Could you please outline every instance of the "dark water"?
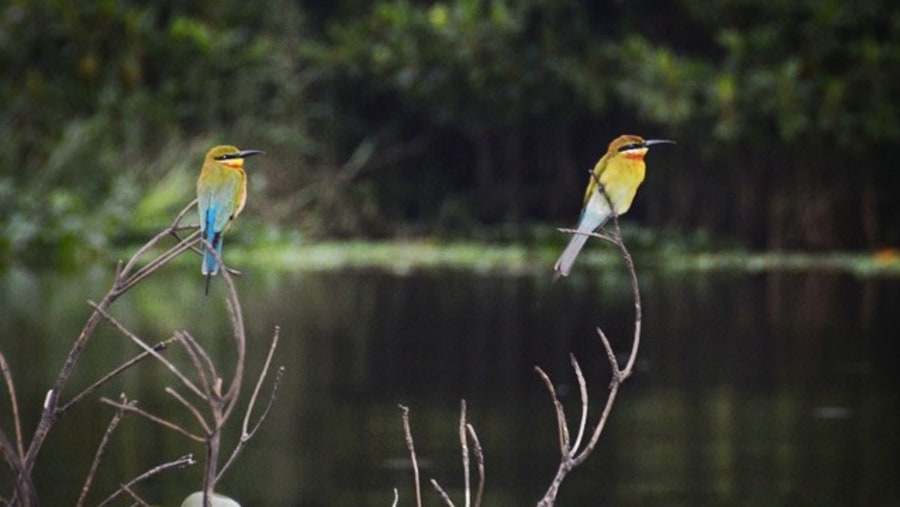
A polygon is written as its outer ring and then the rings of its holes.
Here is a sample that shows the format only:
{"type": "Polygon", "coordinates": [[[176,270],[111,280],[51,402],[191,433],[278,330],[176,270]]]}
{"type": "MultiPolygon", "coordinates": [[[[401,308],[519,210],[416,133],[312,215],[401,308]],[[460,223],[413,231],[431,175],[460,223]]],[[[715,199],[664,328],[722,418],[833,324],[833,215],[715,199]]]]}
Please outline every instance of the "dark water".
{"type": "MultiPolygon", "coordinates": [[[[549,484],[558,462],[555,420],[549,398],[532,366],[539,365],[553,377],[575,423],[578,406],[568,355],[573,352],[583,365],[591,393],[591,421],[596,421],[605,397],[610,370],[593,328],[601,324],[623,355],[629,347],[633,316],[628,282],[619,272],[576,276],[551,286],[548,278],[440,270],[398,276],[376,272],[336,272],[245,276],[239,283],[251,345],[250,372],[256,371],[275,325],[283,328],[276,362],[288,368],[280,394],[265,426],[223,482],[223,490],[247,506],[389,506],[398,487],[402,505],[415,505],[398,404],[408,405],[421,466],[426,505],[442,505],[426,480],[435,478],[463,505],[457,429],[460,399],[467,399],[469,416],[485,448],[487,473],[485,506],[533,506],[549,484]]],[[[636,375],[625,385],[594,455],[564,483],[557,505],[900,505],[900,373],[896,343],[900,280],[860,279],[837,273],[713,274],[662,274],[647,270],[640,274],[644,305],[644,331],[636,375]]],[[[89,311],[84,301],[101,298],[111,275],[99,270],[79,276],[12,271],[1,276],[0,348],[11,363],[29,435],[45,391],[89,311]]],[[[179,384],[160,366],[148,362],[101,391],[61,420],[44,447],[35,477],[45,505],[72,505],[112,410],[96,400],[124,391],[147,409],[190,424],[190,420],[161,388],[179,384]]],[[[165,339],[176,329],[187,329],[226,363],[232,358],[220,285],[206,299],[193,270],[154,278],[114,305],[112,313],[150,342],[165,339]]],[[[115,434],[89,504],[96,504],[119,484],[154,465],[190,452],[201,458],[200,446],[140,419],[129,416],[115,434]]],[[[90,342],[67,392],[68,397],[137,349],[105,326],[90,342]]],[[[199,486],[199,467],[170,473],[136,488],[147,501],[173,505],[199,486]]],[[[0,429],[13,435],[6,388],[0,394],[0,429]]],[[[9,489],[8,472],[0,472],[4,495],[9,489]]]]}

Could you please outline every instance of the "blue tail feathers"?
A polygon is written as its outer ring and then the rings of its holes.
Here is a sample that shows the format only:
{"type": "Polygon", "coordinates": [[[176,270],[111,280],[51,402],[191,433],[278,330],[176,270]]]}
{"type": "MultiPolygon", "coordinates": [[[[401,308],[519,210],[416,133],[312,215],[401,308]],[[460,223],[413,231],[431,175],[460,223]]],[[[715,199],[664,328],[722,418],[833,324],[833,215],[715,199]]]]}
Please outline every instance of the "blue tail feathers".
{"type": "MultiPolygon", "coordinates": [[[[215,231],[215,224],[216,210],[212,206],[207,209],[205,220],[205,225],[206,241],[215,248],[220,258],[222,251],[222,238],[220,232],[215,231]]],[[[201,273],[204,275],[216,275],[219,269],[219,266],[215,256],[206,248],[204,248],[202,265],[201,266],[201,273]]]]}

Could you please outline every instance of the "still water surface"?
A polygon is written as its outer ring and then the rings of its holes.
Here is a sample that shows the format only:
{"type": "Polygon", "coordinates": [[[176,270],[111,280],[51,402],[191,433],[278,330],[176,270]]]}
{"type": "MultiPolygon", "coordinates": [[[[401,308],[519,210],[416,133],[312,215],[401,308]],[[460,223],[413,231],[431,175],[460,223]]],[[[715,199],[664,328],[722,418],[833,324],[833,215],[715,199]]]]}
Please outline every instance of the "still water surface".
{"type": "MultiPolygon", "coordinates": [[[[249,506],[389,506],[398,487],[401,505],[415,505],[398,404],[408,405],[424,480],[435,478],[463,505],[457,429],[460,399],[464,399],[486,453],[486,506],[533,506],[549,484],[559,458],[552,405],[532,366],[539,365],[553,377],[574,422],[579,409],[568,357],[573,352],[583,365],[591,393],[593,422],[604,400],[610,371],[593,329],[600,324],[623,354],[628,350],[633,320],[628,280],[621,273],[582,273],[552,285],[546,275],[497,275],[445,269],[401,274],[357,270],[264,275],[250,272],[238,280],[250,342],[250,369],[256,372],[276,324],[282,328],[277,363],[288,369],[277,402],[262,431],[224,481],[223,491],[249,506]]],[[[626,383],[595,454],[564,483],[557,505],[900,505],[900,375],[897,358],[899,279],[860,279],[834,272],[675,274],[644,270],[640,275],[644,306],[644,329],[636,376],[626,383]]],[[[89,310],[84,301],[101,298],[111,278],[104,269],[78,275],[37,274],[14,270],[1,275],[0,348],[12,365],[29,434],[45,392],[89,310]]],[[[96,401],[123,391],[149,410],[190,421],[161,389],[178,383],[159,365],[147,363],[106,388],[62,419],[46,443],[35,475],[44,505],[72,505],[112,410],[96,401]]],[[[158,275],[115,304],[113,313],[151,343],[168,337],[174,329],[187,329],[226,363],[231,357],[221,285],[206,299],[193,269],[158,275]]],[[[122,482],[154,465],[202,449],[183,438],[137,418],[127,418],[116,433],[96,484],[93,505],[122,482]]],[[[128,341],[105,327],[91,340],[67,392],[68,396],[136,351],[128,341]]],[[[170,473],[137,489],[147,500],[173,506],[199,486],[199,467],[191,471],[170,473]]],[[[0,428],[12,435],[6,389],[0,395],[0,428]]],[[[426,505],[442,504],[426,482],[426,505]]]]}

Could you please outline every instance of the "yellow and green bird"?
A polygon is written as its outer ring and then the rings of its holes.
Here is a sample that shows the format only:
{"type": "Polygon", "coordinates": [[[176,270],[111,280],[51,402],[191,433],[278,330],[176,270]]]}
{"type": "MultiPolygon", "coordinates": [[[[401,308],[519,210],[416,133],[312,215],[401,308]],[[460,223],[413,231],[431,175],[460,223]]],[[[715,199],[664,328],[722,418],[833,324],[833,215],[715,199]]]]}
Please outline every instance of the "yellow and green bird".
{"type": "MultiPolygon", "coordinates": [[[[245,206],[247,195],[247,178],[243,166],[245,158],[265,153],[257,150],[242,150],[230,145],[221,145],[214,147],[207,152],[197,184],[197,193],[201,235],[216,251],[221,259],[223,234],[233,220],[238,216],[245,206]]],[[[201,273],[207,277],[206,292],[208,294],[210,278],[218,272],[219,266],[215,256],[208,248],[204,248],[201,273]]]]}
{"type": "MultiPolygon", "coordinates": [[[[584,199],[584,204],[576,230],[583,233],[591,233],[601,228],[613,215],[622,215],[629,210],[638,189],[645,177],[646,167],[644,158],[650,146],[663,143],[675,144],[673,140],[651,139],[647,140],[635,135],[621,135],[610,143],[607,151],[600,159],[591,172],[584,199]]],[[[554,267],[557,276],[568,276],[577,257],[589,237],[584,234],[573,234],[566,248],[557,261],[554,267]]]]}

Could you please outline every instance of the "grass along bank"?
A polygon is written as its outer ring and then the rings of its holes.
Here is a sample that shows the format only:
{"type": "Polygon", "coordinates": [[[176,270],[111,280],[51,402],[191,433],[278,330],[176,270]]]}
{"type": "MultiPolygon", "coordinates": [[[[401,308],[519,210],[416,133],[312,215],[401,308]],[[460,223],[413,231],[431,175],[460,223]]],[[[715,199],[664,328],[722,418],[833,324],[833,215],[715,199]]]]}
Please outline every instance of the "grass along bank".
{"type": "MultiPolygon", "coordinates": [[[[552,273],[552,266],[562,247],[538,246],[515,243],[484,243],[463,241],[414,240],[394,240],[390,241],[331,241],[275,245],[246,249],[232,243],[226,255],[233,265],[264,265],[279,270],[288,270],[381,269],[399,273],[422,269],[451,268],[490,272],[529,273],[552,273]]],[[[636,261],[646,269],[669,271],[743,271],[754,272],[786,270],[790,271],[825,270],[849,272],[859,276],[900,276],[900,251],[892,249],[866,253],[833,252],[829,253],[756,253],[734,250],[714,252],[662,252],[650,249],[632,252],[636,261]]],[[[577,261],[581,269],[602,269],[620,263],[616,251],[597,242],[584,250],[577,261]]]]}

